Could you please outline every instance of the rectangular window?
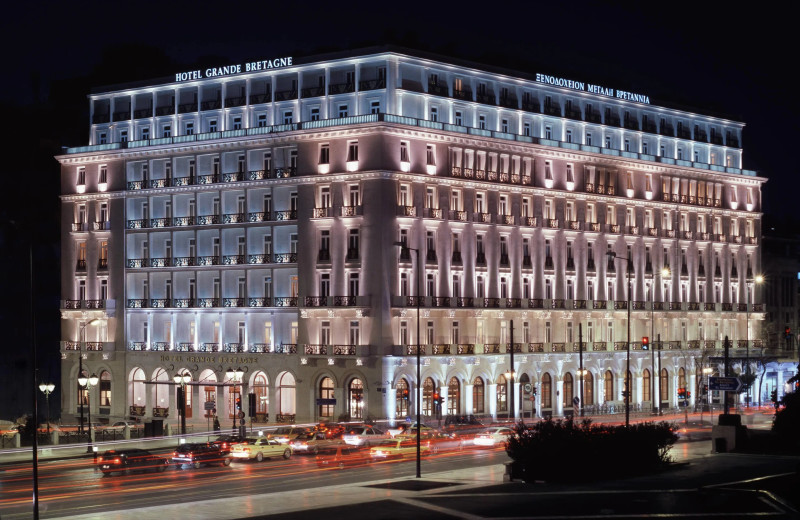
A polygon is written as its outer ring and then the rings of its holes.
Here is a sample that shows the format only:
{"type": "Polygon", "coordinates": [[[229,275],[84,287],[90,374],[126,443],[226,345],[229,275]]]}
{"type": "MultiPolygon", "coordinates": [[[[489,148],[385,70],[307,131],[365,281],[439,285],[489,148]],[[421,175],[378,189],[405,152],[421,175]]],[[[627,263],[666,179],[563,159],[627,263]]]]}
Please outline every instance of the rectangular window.
{"type": "Polygon", "coordinates": [[[338,117],[340,118],[344,118],[348,117],[349,114],[348,109],[348,105],[344,104],[340,104],[338,107],[338,117]]]}
{"type": "Polygon", "coordinates": [[[266,127],[267,125],[267,115],[262,113],[257,115],[257,126],[260,127],[266,127]]]}
{"type": "Polygon", "coordinates": [[[233,119],[232,129],[235,130],[241,130],[242,126],[242,120],[241,116],[235,116],[233,119]]]}
{"type": "Polygon", "coordinates": [[[322,144],[320,147],[319,164],[329,164],[330,160],[330,148],[329,144],[322,144]]]}
{"type": "Polygon", "coordinates": [[[523,124],[523,135],[527,137],[531,137],[531,125],[528,121],[523,124]]]}
{"type": "Polygon", "coordinates": [[[436,162],[435,161],[435,150],[433,145],[427,145],[426,148],[426,157],[427,163],[425,163],[429,166],[435,166],[436,162]]]}
{"type": "Polygon", "coordinates": [[[485,115],[479,115],[479,125],[478,125],[480,129],[486,129],[486,119],[485,115]]]}
{"type": "Polygon", "coordinates": [[[283,113],[283,124],[288,125],[292,124],[293,122],[293,112],[290,110],[285,110],[283,113]]]}
{"type": "Polygon", "coordinates": [[[359,150],[357,141],[352,141],[348,143],[348,151],[347,162],[354,162],[359,160],[358,153],[359,150]]]}
{"type": "Polygon", "coordinates": [[[370,102],[370,113],[373,114],[378,114],[381,112],[381,108],[380,101],[376,100],[374,100],[370,102]]]}
{"type": "Polygon", "coordinates": [[[436,107],[431,107],[430,110],[430,120],[434,122],[438,122],[438,108],[436,107]]]}
{"type": "Polygon", "coordinates": [[[463,116],[461,111],[455,111],[454,116],[454,124],[458,126],[462,126],[463,124],[463,116]]]}
{"type": "Polygon", "coordinates": [[[320,111],[319,107],[312,107],[310,110],[310,120],[313,121],[319,121],[320,119],[320,111]]]}

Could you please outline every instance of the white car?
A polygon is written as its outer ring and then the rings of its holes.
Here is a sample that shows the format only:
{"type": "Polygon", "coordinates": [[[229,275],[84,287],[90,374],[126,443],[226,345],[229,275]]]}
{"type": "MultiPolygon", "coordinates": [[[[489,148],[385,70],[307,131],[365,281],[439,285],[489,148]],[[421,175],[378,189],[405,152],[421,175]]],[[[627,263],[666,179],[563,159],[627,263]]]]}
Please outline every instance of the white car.
{"type": "Polygon", "coordinates": [[[356,426],[351,426],[345,430],[342,438],[346,444],[357,446],[363,446],[368,447],[381,441],[390,438],[389,434],[375,427],[362,425],[358,425],[356,426]]]}
{"type": "Polygon", "coordinates": [[[494,427],[476,435],[473,440],[473,444],[477,446],[490,447],[494,447],[507,441],[509,437],[513,432],[509,427],[494,427]]]}

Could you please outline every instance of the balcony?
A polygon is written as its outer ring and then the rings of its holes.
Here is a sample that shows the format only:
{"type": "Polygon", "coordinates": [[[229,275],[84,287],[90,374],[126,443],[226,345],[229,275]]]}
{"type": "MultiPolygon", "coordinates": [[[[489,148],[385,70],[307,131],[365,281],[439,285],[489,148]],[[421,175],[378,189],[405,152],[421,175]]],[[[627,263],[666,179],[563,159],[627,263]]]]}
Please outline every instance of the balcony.
{"type": "Polygon", "coordinates": [[[522,217],[521,218],[521,224],[525,226],[533,227],[537,226],[537,217],[524,216],[522,217]]]}
{"type": "Polygon", "coordinates": [[[461,90],[453,89],[452,97],[456,99],[473,101],[472,100],[472,92],[468,90],[461,90]]]}
{"type": "Polygon", "coordinates": [[[147,266],[150,260],[146,258],[135,258],[133,259],[128,259],[126,262],[126,268],[143,268],[147,266]]]}
{"type": "Polygon", "coordinates": [[[545,300],[536,298],[537,299],[528,299],[527,306],[528,308],[533,309],[543,309],[544,307],[544,301],[545,300]]]}
{"type": "Polygon", "coordinates": [[[286,221],[297,220],[297,210],[285,210],[283,211],[276,211],[274,214],[274,221],[286,221]]]}
{"type": "Polygon", "coordinates": [[[245,263],[245,255],[224,255],[223,258],[223,265],[240,265],[245,263]]]}
{"type": "Polygon", "coordinates": [[[185,342],[181,342],[176,346],[175,350],[179,352],[191,352],[195,350],[194,345],[194,343],[185,342]]]}
{"type": "Polygon", "coordinates": [[[271,212],[251,212],[247,214],[248,222],[269,222],[272,218],[271,212]]]}
{"type": "Polygon", "coordinates": [[[416,206],[398,206],[397,211],[398,216],[405,217],[416,217],[416,206]]]}
{"type": "Polygon", "coordinates": [[[456,210],[451,210],[450,213],[450,220],[465,222],[467,221],[467,213],[466,211],[456,210]]]}
{"type": "Polygon", "coordinates": [[[593,300],[592,309],[595,310],[603,310],[607,309],[608,305],[608,301],[606,300],[593,300]]]}
{"type": "Polygon", "coordinates": [[[486,308],[500,308],[500,298],[484,298],[483,301],[483,307],[486,308]]]}
{"type": "Polygon", "coordinates": [[[128,120],[131,119],[131,113],[128,109],[128,111],[118,111],[113,113],[113,119],[115,122],[118,121],[128,120]]]}
{"type": "Polygon", "coordinates": [[[359,80],[359,90],[364,91],[382,89],[386,87],[386,83],[385,79],[375,79],[371,80],[359,80]]]}
{"type": "Polygon", "coordinates": [[[351,307],[357,305],[357,296],[333,296],[333,305],[337,307],[351,307]]]}
{"type": "Polygon", "coordinates": [[[217,256],[197,256],[197,266],[205,266],[220,265],[220,258],[217,256]]]}
{"type": "Polygon", "coordinates": [[[127,299],[127,308],[132,309],[138,309],[147,308],[148,300],[146,299],[127,299]]]}
{"type": "Polygon", "coordinates": [[[297,89],[293,90],[289,90],[275,91],[275,101],[285,101],[297,99],[298,95],[297,89]]]}
{"type": "Polygon", "coordinates": [[[451,351],[449,344],[433,344],[432,347],[432,355],[450,355],[451,351]]]}
{"type": "Polygon", "coordinates": [[[250,104],[260,104],[267,103],[271,102],[272,97],[270,92],[265,92],[267,93],[250,94],[250,104]]]}
{"type": "Polygon", "coordinates": [[[268,297],[258,297],[254,298],[248,298],[248,307],[259,308],[268,307],[272,306],[272,299],[268,297]]]}
{"type": "Polygon", "coordinates": [[[341,217],[353,217],[357,216],[362,215],[363,206],[360,205],[356,206],[341,206],[341,217]]]}
{"type": "Polygon", "coordinates": [[[305,307],[326,307],[328,304],[328,296],[306,296],[305,299],[305,307]]]}
{"type": "Polygon", "coordinates": [[[351,93],[355,91],[355,83],[341,83],[337,84],[333,84],[329,85],[328,91],[329,95],[342,94],[347,93],[351,93]]]}
{"type": "Polygon", "coordinates": [[[512,215],[504,215],[500,214],[502,215],[497,215],[497,222],[501,224],[508,225],[514,225],[515,223],[515,217],[512,215]]]}
{"type": "Polygon", "coordinates": [[[442,219],[444,214],[443,209],[439,208],[424,208],[424,217],[429,218],[442,219]]]}
{"type": "Polygon", "coordinates": [[[170,267],[171,262],[171,258],[167,257],[161,258],[150,258],[149,266],[153,268],[157,268],[170,267]]]}
{"type": "Polygon", "coordinates": [[[143,229],[147,228],[147,219],[133,219],[127,221],[127,229],[143,229]]]}
{"type": "Polygon", "coordinates": [[[233,308],[240,307],[245,307],[245,298],[223,298],[223,307],[233,308]]]}
{"type": "Polygon", "coordinates": [[[192,112],[197,112],[198,108],[198,103],[194,102],[195,103],[187,103],[179,104],[178,107],[178,113],[180,114],[192,112]]]}
{"type": "Polygon", "coordinates": [[[222,109],[222,102],[220,98],[215,100],[210,100],[201,102],[201,111],[212,110],[222,109]]]}
{"type": "Polygon", "coordinates": [[[431,307],[451,307],[451,301],[450,297],[431,297],[431,307]]]}
{"type": "Polygon", "coordinates": [[[217,343],[200,343],[197,350],[200,352],[218,352],[220,349],[220,345],[217,343]]]}
{"type": "Polygon", "coordinates": [[[437,262],[437,258],[436,251],[431,249],[430,249],[426,251],[426,263],[435,263],[437,262]]]}
{"type": "Polygon", "coordinates": [[[215,225],[220,224],[220,215],[201,215],[196,217],[196,223],[199,225],[215,225]]]}
{"type": "Polygon", "coordinates": [[[522,306],[522,299],[518,298],[507,298],[506,301],[506,308],[521,308],[522,306]]]}
{"type": "Polygon", "coordinates": [[[107,112],[102,114],[98,113],[97,114],[93,114],[92,119],[92,123],[95,124],[101,124],[108,123],[110,120],[110,116],[107,112]]]}
{"type": "Polygon", "coordinates": [[[489,213],[474,212],[476,213],[473,213],[473,222],[484,223],[491,223],[492,221],[492,215],[489,213]]]}
{"type": "Polygon", "coordinates": [[[156,116],[164,116],[173,115],[175,112],[175,107],[174,105],[170,105],[168,106],[164,106],[156,107],[155,112],[156,116]]]}
{"type": "Polygon", "coordinates": [[[549,228],[559,228],[559,220],[554,218],[546,218],[545,221],[545,225],[549,228]]]}
{"type": "Polygon", "coordinates": [[[211,308],[220,307],[220,298],[197,298],[197,307],[204,308],[211,308]]]}
{"type": "Polygon", "coordinates": [[[274,307],[297,307],[298,299],[297,297],[274,297],[274,307]]]}
{"type": "Polygon", "coordinates": [[[210,174],[197,175],[197,185],[205,185],[212,184],[220,182],[220,175],[215,173],[210,174]]]}
{"type": "Polygon", "coordinates": [[[197,263],[195,257],[174,257],[172,260],[172,265],[175,267],[186,267],[195,266],[197,263]]]}
{"type": "Polygon", "coordinates": [[[470,308],[474,307],[474,298],[470,297],[460,297],[456,298],[456,307],[463,308],[470,308]]]}
{"type": "Polygon", "coordinates": [[[237,97],[229,97],[225,98],[225,108],[232,107],[244,106],[247,102],[247,98],[244,96],[237,97]]]}

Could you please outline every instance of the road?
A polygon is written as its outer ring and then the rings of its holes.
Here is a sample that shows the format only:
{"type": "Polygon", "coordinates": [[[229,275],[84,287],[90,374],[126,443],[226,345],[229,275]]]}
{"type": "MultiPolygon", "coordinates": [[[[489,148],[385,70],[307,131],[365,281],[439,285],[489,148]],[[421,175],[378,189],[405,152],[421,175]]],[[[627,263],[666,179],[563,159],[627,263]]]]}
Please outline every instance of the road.
{"type": "MultiPolygon", "coordinates": [[[[314,487],[414,476],[415,472],[414,460],[375,462],[363,467],[349,467],[343,470],[317,468],[313,455],[294,455],[290,460],[267,460],[263,462],[235,462],[228,467],[202,467],[196,470],[171,468],[162,473],[137,473],[125,476],[105,476],[95,470],[90,459],[42,462],[39,471],[40,511],[41,518],[54,518],[63,516],[177,503],[188,503],[199,500],[298,490],[314,487]]],[[[31,464],[3,465],[0,475],[0,515],[3,520],[31,518],[31,464]]],[[[497,464],[509,460],[502,449],[479,449],[474,447],[427,457],[422,462],[423,472],[437,472],[483,465],[497,464]]]]}

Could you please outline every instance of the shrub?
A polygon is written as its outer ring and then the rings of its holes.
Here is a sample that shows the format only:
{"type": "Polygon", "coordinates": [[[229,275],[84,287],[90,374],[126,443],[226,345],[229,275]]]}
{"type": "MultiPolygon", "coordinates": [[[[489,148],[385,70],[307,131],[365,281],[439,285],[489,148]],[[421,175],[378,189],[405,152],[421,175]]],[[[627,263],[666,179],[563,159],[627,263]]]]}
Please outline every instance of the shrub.
{"type": "Polygon", "coordinates": [[[570,418],[563,420],[545,420],[531,425],[517,424],[507,444],[507,454],[521,467],[525,481],[543,480],[550,481],[583,481],[601,477],[629,475],[656,468],[672,461],[668,453],[677,438],[671,425],[667,422],[634,424],[627,428],[620,426],[595,425],[588,419],[578,422],[570,418]]]}
{"type": "Polygon", "coordinates": [[[773,422],[772,430],[782,448],[793,450],[798,450],[800,447],[800,393],[796,392],[784,395],[781,403],[783,407],[779,408],[776,412],[773,422]]]}

